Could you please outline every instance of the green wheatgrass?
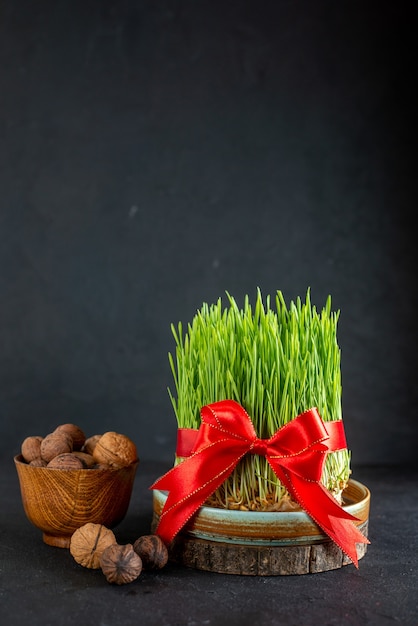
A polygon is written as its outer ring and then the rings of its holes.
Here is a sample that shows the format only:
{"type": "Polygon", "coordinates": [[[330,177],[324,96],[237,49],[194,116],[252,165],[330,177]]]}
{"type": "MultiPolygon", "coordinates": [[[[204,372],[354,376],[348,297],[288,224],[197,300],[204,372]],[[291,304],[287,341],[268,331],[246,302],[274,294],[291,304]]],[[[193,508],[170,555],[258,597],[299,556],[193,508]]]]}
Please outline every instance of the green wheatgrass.
{"type": "MultiPolygon", "coordinates": [[[[342,419],[341,357],[337,339],[337,325],[340,311],[332,312],[330,295],[321,311],[311,304],[309,289],[304,302],[299,298],[287,306],[281,291],[277,291],[273,305],[269,296],[263,301],[259,288],[253,308],[247,295],[241,309],[230,294],[226,292],[227,306],[223,306],[221,298],[213,305],[203,304],[185,330],[181,324],[171,326],[176,346],[175,354],[168,354],[176,391],[168,390],[179,428],[200,428],[200,408],[207,404],[226,399],[236,400],[245,408],[252,420],[259,438],[269,438],[281,427],[309,408],[316,407],[324,421],[342,419]]],[[[256,455],[246,455],[211,500],[212,504],[231,508],[258,509],[280,509],[289,499],[287,492],[264,458],[256,455]]],[[[322,478],[323,484],[339,499],[350,475],[350,451],[342,450],[327,455],[322,478]]]]}

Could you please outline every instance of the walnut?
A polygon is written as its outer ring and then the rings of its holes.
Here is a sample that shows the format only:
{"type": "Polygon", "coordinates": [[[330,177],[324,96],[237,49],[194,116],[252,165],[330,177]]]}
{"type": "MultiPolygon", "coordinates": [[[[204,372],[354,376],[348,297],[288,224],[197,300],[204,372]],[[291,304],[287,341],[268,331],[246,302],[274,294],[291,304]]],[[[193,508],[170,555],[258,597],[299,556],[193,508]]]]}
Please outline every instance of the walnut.
{"type": "Polygon", "coordinates": [[[72,455],[76,457],[82,462],[83,466],[83,467],[87,469],[92,467],[95,463],[94,459],[92,455],[78,450],[71,452],[72,455]]]}
{"type": "Polygon", "coordinates": [[[47,464],[47,467],[53,469],[72,470],[81,469],[85,469],[85,465],[84,465],[82,460],[78,458],[75,454],[71,453],[64,453],[56,456],[47,464]]]}
{"type": "Polygon", "coordinates": [[[70,542],[70,552],[77,563],[87,568],[96,569],[100,569],[100,557],[105,548],[116,543],[116,538],[113,531],[100,524],[94,523],[86,523],[75,531],[72,536],[70,542]]]}
{"type": "Polygon", "coordinates": [[[92,436],[91,436],[85,440],[85,442],[82,448],[82,451],[87,453],[88,454],[92,455],[95,447],[98,441],[101,437],[103,435],[97,434],[92,436]]]}
{"type": "Polygon", "coordinates": [[[56,456],[64,453],[71,452],[73,448],[73,441],[70,435],[64,432],[52,432],[43,439],[40,445],[41,458],[48,463],[56,456]]]}
{"type": "Polygon", "coordinates": [[[30,466],[35,467],[46,467],[48,463],[41,458],[36,458],[29,462],[29,464],[30,466]]]}
{"type": "Polygon", "coordinates": [[[134,550],[141,558],[144,569],[160,569],[166,565],[168,561],[168,550],[165,544],[158,535],[145,535],[138,538],[133,545],[134,550]]]}
{"type": "Polygon", "coordinates": [[[81,428],[74,424],[68,423],[66,424],[62,424],[57,427],[54,432],[65,432],[70,435],[73,440],[73,450],[81,450],[85,442],[86,438],[85,434],[81,428]]]}
{"type": "Polygon", "coordinates": [[[103,552],[100,559],[100,566],[108,582],[119,585],[131,582],[138,578],[142,570],[142,561],[138,554],[134,551],[132,544],[120,545],[114,544],[106,548],[103,552]]]}
{"type": "Polygon", "coordinates": [[[103,434],[97,443],[93,451],[93,456],[96,462],[100,464],[106,464],[111,467],[118,468],[129,465],[137,461],[137,451],[134,442],[125,435],[111,431],[103,434]]]}
{"type": "Polygon", "coordinates": [[[41,452],[40,448],[43,437],[39,436],[30,436],[25,438],[21,445],[21,453],[25,461],[29,463],[34,460],[41,458],[41,452]]]}

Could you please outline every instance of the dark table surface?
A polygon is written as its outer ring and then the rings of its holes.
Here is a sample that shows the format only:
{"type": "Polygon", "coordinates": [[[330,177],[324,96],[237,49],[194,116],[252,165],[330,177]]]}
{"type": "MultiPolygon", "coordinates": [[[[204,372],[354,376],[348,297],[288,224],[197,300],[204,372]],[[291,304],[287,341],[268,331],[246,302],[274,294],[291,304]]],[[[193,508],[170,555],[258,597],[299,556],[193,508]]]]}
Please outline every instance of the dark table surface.
{"type": "MultiPolygon", "coordinates": [[[[261,577],[226,575],[196,570],[170,563],[158,573],[144,572],[135,582],[121,586],[109,585],[100,570],[88,570],[77,564],[68,550],[48,546],[42,542],[41,532],[29,523],[23,511],[17,477],[12,460],[1,462],[0,555],[0,606],[3,625],[43,625],[91,624],[102,626],[140,624],[162,626],[235,625],[258,624],[266,626],[279,624],[292,625],[393,625],[418,626],[418,469],[391,467],[359,467],[353,469],[353,478],[367,485],[372,493],[369,531],[370,545],[357,570],[352,564],[335,571],[299,576],[261,577]]],[[[142,462],[139,468],[127,517],[114,530],[119,543],[133,542],[140,535],[149,533],[152,513],[152,495],[148,486],[169,468],[162,463],[142,462]]]]}

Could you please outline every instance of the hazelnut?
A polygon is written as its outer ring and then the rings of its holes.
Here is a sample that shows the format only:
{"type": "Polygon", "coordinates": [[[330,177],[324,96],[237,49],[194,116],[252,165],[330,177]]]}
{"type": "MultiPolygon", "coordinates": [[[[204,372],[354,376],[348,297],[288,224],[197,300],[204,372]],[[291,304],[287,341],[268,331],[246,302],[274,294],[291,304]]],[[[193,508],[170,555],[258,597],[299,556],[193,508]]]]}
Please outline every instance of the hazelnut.
{"type": "Polygon", "coordinates": [[[94,523],[87,523],[76,530],[73,534],[70,541],[70,552],[77,563],[87,568],[96,569],[100,569],[100,557],[105,549],[109,546],[116,543],[116,539],[114,533],[103,525],[94,523]]]}
{"type": "Polygon", "coordinates": [[[138,538],[133,545],[134,550],[141,558],[144,569],[160,569],[166,565],[168,561],[168,550],[165,544],[158,535],[145,535],[138,538]]]}
{"type": "Polygon", "coordinates": [[[82,463],[84,462],[72,453],[64,453],[56,456],[47,464],[47,467],[52,469],[73,470],[81,469],[85,469],[85,465],[82,463]]]}
{"type": "Polygon", "coordinates": [[[41,458],[45,460],[48,463],[56,456],[64,453],[71,452],[73,448],[73,440],[66,432],[52,432],[43,439],[40,446],[41,458]]]}
{"type": "Polygon", "coordinates": [[[92,436],[91,436],[85,440],[85,442],[82,448],[82,451],[87,453],[91,455],[93,454],[93,451],[98,441],[101,437],[103,435],[97,434],[92,436]]]}
{"type": "Polygon", "coordinates": [[[39,436],[30,436],[25,438],[21,446],[21,453],[25,461],[29,463],[36,459],[41,458],[41,452],[40,448],[43,437],[39,436]]]}
{"type": "Polygon", "coordinates": [[[68,423],[66,424],[62,424],[58,426],[55,430],[55,432],[65,432],[70,435],[73,441],[73,450],[81,450],[85,442],[86,437],[82,429],[78,426],[74,424],[68,423]]]}
{"type": "Polygon", "coordinates": [[[112,467],[117,468],[123,467],[131,464],[138,460],[136,447],[133,441],[125,435],[111,431],[103,434],[97,443],[93,451],[93,456],[96,462],[100,464],[106,464],[112,467]]]}
{"type": "Polygon", "coordinates": [[[103,552],[100,558],[100,566],[108,582],[119,585],[131,582],[138,578],[142,570],[142,561],[138,554],[134,551],[132,544],[121,545],[115,544],[107,547],[103,552]]]}

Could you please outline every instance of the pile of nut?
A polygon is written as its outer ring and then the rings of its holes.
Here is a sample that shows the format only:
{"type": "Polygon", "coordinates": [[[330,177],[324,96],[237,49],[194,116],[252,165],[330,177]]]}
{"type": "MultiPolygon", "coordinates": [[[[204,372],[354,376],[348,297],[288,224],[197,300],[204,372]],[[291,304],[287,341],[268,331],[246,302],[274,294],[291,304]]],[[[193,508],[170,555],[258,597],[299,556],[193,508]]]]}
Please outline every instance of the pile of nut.
{"type": "Polygon", "coordinates": [[[55,430],[44,437],[40,436],[29,436],[21,444],[21,454],[24,461],[32,466],[59,469],[81,469],[120,468],[132,464],[138,460],[136,446],[132,440],[125,435],[111,431],[105,433],[101,435],[94,435],[87,438],[81,428],[75,424],[68,423],[59,425],[55,430]]]}
{"type": "MultiPolygon", "coordinates": [[[[77,425],[69,423],[59,425],[55,430],[45,436],[29,436],[21,444],[21,456],[23,461],[32,466],[66,470],[83,469],[118,469],[132,464],[138,461],[136,445],[125,435],[112,431],[86,438],[82,429],[77,425]]],[[[70,543],[70,551],[76,562],[89,569],[101,569],[109,583],[121,585],[137,579],[143,570],[159,569],[165,566],[168,560],[168,549],[158,535],[146,535],[139,537],[133,544],[119,545],[113,531],[98,523],[86,523],[73,533],[70,543]]]]}
{"type": "Polygon", "coordinates": [[[114,533],[103,525],[94,523],[87,523],[76,530],[71,537],[70,551],[76,562],[87,568],[94,569],[101,569],[109,583],[120,585],[132,582],[138,578],[143,570],[157,570],[165,566],[168,560],[168,551],[166,546],[158,535],[145,535],[140,537],[132,544],[121,545],[117,543],[114,533]]]}

